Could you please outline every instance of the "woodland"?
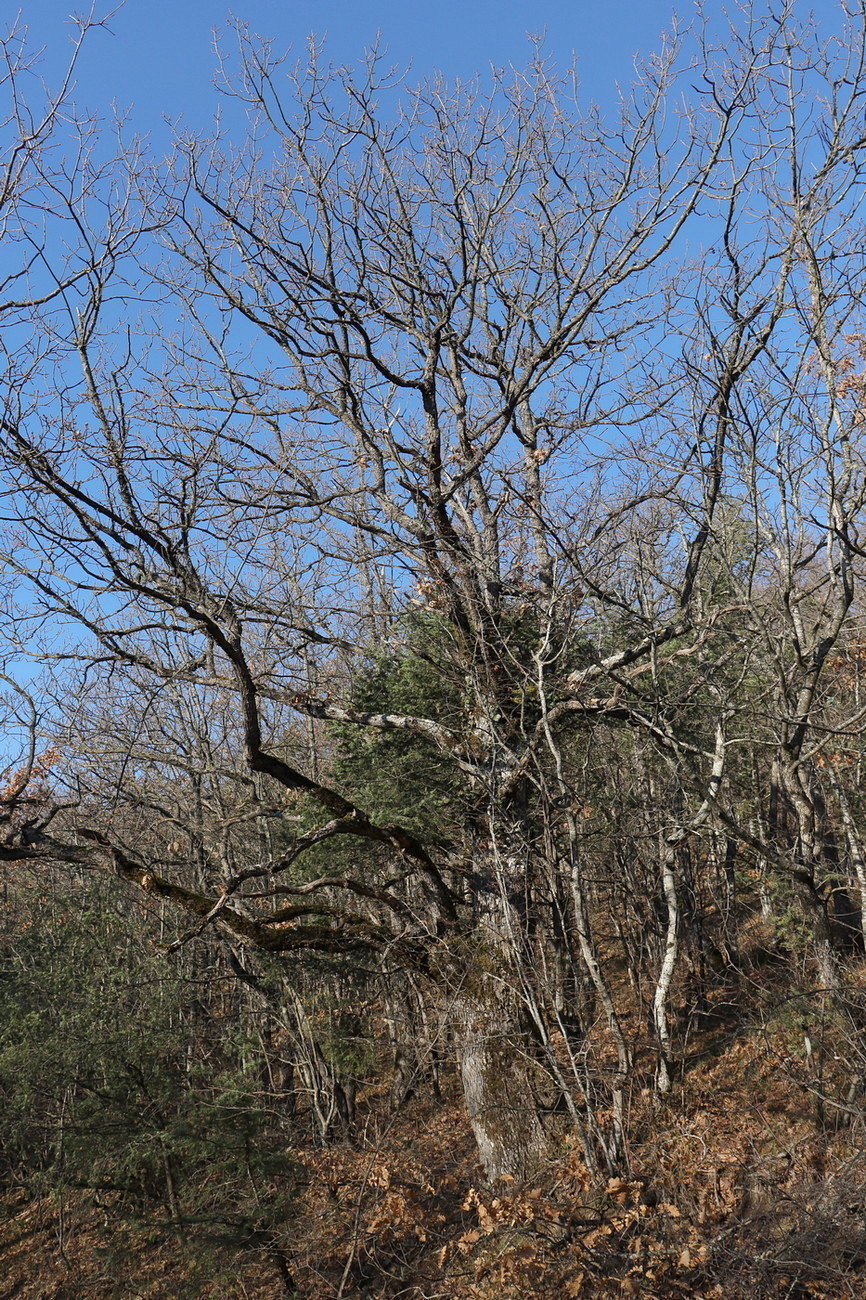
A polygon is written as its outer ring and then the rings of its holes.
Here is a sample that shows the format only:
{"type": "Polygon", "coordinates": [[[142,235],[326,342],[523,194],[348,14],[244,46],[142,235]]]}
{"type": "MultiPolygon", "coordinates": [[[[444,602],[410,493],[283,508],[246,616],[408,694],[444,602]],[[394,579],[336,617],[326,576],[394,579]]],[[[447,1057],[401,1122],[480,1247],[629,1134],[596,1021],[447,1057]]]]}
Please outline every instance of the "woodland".
{"type": "Polygon", "coordinates": [[[866,626],[866,2],[848,0],[817,26],[795,2],[706,15],[666,40],[604,116],[538,45],[523,69],[490,70],[467,83],[411,79],[375,50],[341,68],[316,44],[289,59],[238,23],[217,64],[221,116],[209,135],[178,133],[167,157],[75,105],[75,61],[97,20],[83,20],[65,82],[46,87],[22,26],[6,33],[0,77],[0,738],[0,1300],[216,1297],[317,1300],[525,1297],[855,1297],[866,1295],[866,626]]]}

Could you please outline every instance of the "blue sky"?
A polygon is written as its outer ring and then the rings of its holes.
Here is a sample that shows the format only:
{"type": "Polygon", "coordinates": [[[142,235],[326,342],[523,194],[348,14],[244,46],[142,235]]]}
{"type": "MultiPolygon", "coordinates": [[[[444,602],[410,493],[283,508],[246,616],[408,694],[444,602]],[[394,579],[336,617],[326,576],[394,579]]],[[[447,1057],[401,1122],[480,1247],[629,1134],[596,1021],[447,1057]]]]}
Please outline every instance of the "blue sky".
{"type": "MultiPolygon", "coordinates": [[[[493,64],[524,64],[530,52],[527,33],[546,33],[546,49],[563,63],[576,56],[585,94],[603,104],[617,81],[627,84],[633,79],[635,55],[652,53],[674,14],[674,0],[543,0],[533,5],[513,0],[439,0],[423,5],[404,0],[240,0],[231,5],[207,0],[127,0],[102,30],[92,35],[79,69],[77,99],[91,109],[104,110],[112,103],[131,112],[131,127],[140,132],[152,131],[156,142],[163,134],[161,119],[182,117],[190,127],[206,127],[215,108],[213,30],[223,29],[232,13],[281,49],[293,47],[300,53],[311,32],[327,37],[326,52],[335,63],[354,60],[380,33],[394,59],[423,76],[435,70],[462,78],[493,64]]],[[[24,0],[20,16],[29,29],[31,44],[46,48],[45,67],[50,80],[69,49],[70,12],[81,12],[89,0],[75,10],[69,0],[24,0]]],[[[691,18],[694,7],[688,0],[677,7],[684,22],[691,18]]],[[[110,11],[111,0],[104,1],[97,13],[110,11]]],[[[15,8],[8,9],[5,27],[14,19],[15,8]]]]}

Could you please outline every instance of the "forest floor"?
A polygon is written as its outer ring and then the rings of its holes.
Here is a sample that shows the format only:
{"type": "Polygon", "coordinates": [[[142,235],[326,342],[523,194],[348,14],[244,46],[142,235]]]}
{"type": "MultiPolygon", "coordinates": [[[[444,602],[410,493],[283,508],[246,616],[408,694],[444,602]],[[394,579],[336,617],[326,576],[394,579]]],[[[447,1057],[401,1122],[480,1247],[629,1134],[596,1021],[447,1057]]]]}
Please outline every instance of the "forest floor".
{"type": "MultiPolygon", "coordinates": [[[[863,1050],[816,1000],[796,991],[789,964],[761,971],[761,981],[720,982],[700,1013],[693,1013],[673,1091],[661,1099],[652,1091],[650,1055],[629,1099],[627,1170],[618,1177],[590,1176],[574,1133],[552,1131],[550,1160],[532,1185],[484,1187],[454,1076],[445,1075],[441,1102],[425,1093],[389,1115],[382,1086],[361,1097],[355,1141],[298,1153],[308,1175],[278,1254],[259,1248],[206,1276],[189,1261],[196,1253],[143,1225],[113,1244],[109,1209],[78,1193],[61,1206],[55,1200],[6,1205],[0,1236],[0,1300],[182,1300],[186,1297],[268,1300],[502,1300],[506,1297],[684,1297],[729,1300],[866,1297],[866,1153],[862,1099],[853,1099],[850,1080],[863,1073],[863,1050]]],[[[866,966],[859,962],[848,978],[866,988],[866,966]]]]}

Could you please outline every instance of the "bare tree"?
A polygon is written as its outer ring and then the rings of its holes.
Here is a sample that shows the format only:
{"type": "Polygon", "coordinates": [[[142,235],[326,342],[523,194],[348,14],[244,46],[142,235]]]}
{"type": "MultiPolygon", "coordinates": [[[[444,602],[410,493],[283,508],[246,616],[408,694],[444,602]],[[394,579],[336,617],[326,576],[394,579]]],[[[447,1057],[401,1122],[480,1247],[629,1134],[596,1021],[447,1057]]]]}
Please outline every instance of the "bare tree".
{"type": "Polygon", "coordinates": [[[238,27],[238,53],[222,65],[226,90],[250,110],[247,137],[180,140],[171,175],[88,172],[87,192],[104,217],[81,225],[80,269],[32,307],[36,355],[12,340],[2,436],[9,566],[30,606],[18,620],[50,621],[45,650],[63,681],[50,725],[65,741],[82,795],[64,830],[16,824],[3,853],[100,863],[218,930],[236,949],[359,955],[425,983],[446,1005],[457,1042],[466,1104],[487,1176],[524,1176],[542,1157],[546,1140],[536,1096],[551,1078],[583,1131],[587,1161],[613,1168],[623,1153],[624,1097],[633,1059],[595,919],[603,890],[581,822],[605,815],[605,767],[586,745],[606,735],[614,763],[628,752],[651,799],[658,942],[652,950],[651,1005],[662,1092],[670,1086],[673,1052],[668,1006],[679,961],[689,847],[710,824],[789,874],[809,910],[826,985],[838,970],[818,882],[823,860],[808,763],[820,746],[820,680],[852,610],[863,478],[852,415],[839,392],[839,351],[863,298],[857,219],[863,168],[864,12],[851,5],[845,43],[816,48],[786,12],[729,32],[724,46],[666,44],[612,123],[578,108],[571,83],[537,57],[525,72],[451,90],[438,80],[412,89],[372,55],[358,73],[324,68],[318,51],[293,68],[238,27]],[[752,741],[755,654],[743,630],[760,639],[769,672],[779,775],[798,823],[793,853],[761,834],[738,798],[736,766],[752,741]],[[412,815],[405,762],[387,768],[383,738],[397,738],[461,794],[438,829],[412,815]],[[409,660],[431,695],[405,708],[385,680],[409,660]],[[618,1064],[611,1080],[579,999],[599,1003],[618,1064]],[[363,742],[371,774],[354,787],[340,756],[363,742]],[[806,87],[822,106],[799,123],[806,87]]]}

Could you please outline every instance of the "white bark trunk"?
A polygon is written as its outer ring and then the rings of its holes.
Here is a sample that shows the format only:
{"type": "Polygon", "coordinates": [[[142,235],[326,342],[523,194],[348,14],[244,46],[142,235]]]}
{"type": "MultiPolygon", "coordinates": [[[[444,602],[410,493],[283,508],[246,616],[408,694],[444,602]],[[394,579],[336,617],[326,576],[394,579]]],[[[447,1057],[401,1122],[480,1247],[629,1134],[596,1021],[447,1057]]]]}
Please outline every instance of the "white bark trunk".
{"type": "Polygon", "coordinates": [[[574,850],[576,835],[572,814],[568,818],[572,849],[571,882],[577,932],[581,956],[604,1009],[610,1034],[616,1046],[618,1062],[617,1076],[612,1088],[613,1127],[609,1154],[613,1163],[621,1156],[624,1139],[624,1092],[630,1072],[631,1059],[610,990],[594,951],[585,902],[578,860],[574,850]]]}
{"type": "Polygon", "coordinates": [[[667,1003],[678,955],[679,919],[679,906],[674,869],[676,844],[668,841],[663,853],[662,866],[662,880],[667,909],[667,928],[664,953],[653,999],[653,1017],[659,1048],[659,1063],[656,1087],[661,1094],[670,1091],[671,1045],[667,1015],[667,1003]]]}

